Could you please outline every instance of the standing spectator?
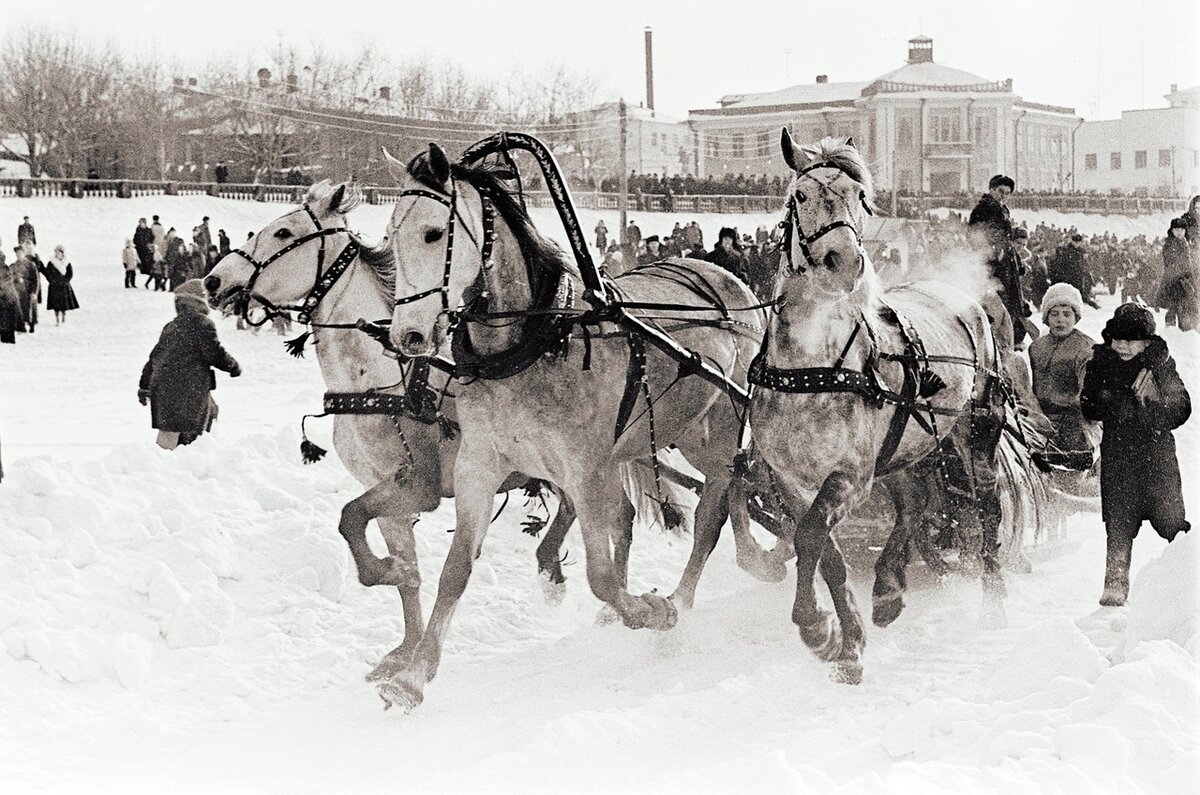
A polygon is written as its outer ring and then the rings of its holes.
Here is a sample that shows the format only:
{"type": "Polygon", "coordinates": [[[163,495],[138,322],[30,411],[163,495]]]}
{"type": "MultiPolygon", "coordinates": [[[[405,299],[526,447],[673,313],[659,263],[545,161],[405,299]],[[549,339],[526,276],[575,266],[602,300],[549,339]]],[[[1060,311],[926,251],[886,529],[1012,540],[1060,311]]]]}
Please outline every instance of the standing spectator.
{"type": "Polygon", "coordinates": [[[703,234],[697,222],[693,220],[689,224],[684,231],[687,247],[692,250],[703,250],[703,234]]]}
{"type": "Polygon", "coordinates": [[[988,262],[992,276],[1000,282],[1000,296],[1011,319],[1014,333],[1014,344],[1019,345],[1026,335],[1025,318],[1029,317],[1030,312],[1022,294],[1020,279],[1022,266],[1013,243],[1014,230],[1005,200],[1015,189],[1015,182],[1008,176],[997,174],[990,179],[988,193],[984,194],[970,214],[968,225],[973,232],[976,244],[988,251],[988,262]]]}
{"type": "Polygon", "coordinates": [[[227,165],[222,161],[217,164],[214,170],[215,179],[218,184],[223,184],[228,181],[229,171],[227,165]]]}
{"type": "Polygon", "coordinates": [[[56,245],[50,262],[41,269],[48,281],[47,300],[47,308],[54,312],[57,326],[65,323],[66,312],[80,308],[72,286],[73,272],[72,264],[65,259],[65,251],[62,245],[56,245]]]}
{"type": "MultiPolygon", "coordinates": [[[[194,245],[187,251],[188,257],[188,264],[187,271],[189,279],[195,278],[202,279],[207,275],[209,267],[206,263],[209,261],[208,250],[202,250],[199,245],[194,245]]],[[[210,244],[209,249],[213,248],[210,244]]]]}
{"type": "Polygon", "coordinates": [[[631,219],[623,234],[623,243],[626,249],[626,254],[630,256],[636,256],[642,241],[642,233],[635,221],[631,219]]]}
{"type": "Polygon", "coordinates": [[[1200,194],[1192,197],[1188,210],[1182,217],[1185,224],[1185,237],[1191,250],[1193,262],[1200,262],[1200,194]]]}
{"type": "Polygon", "coordinates": [[[238,378],[241,371],[237,362],[220,344],[214,324],[207,316],[209,310],[201,280],[190,280],[175,290],[176,317],[165,326],[143,369],[139,383],[138,398],[142,405],[151,404],[152,427],[159,431],[157,442],[160,447],[172,449],[181,444],[188,444],[210,428],[218,412],[210,393],[215,386],[214,367],[238,378]]]}
{"type": "Polygon", "coordinates": [[[1090,297],[1093,281],[1086,264],[1084,246],[1082,235],[1077,233],[1071,236],[1070,241],[1057,249],[1053,258],[1048,265],[1047,276],[1051,284],[1062,282],[1074,286],[1080,293],[1084,301],[1095,308],[1100,308],[1090,297]]]}
{"type": "Polygon", "coordinates": [[[136,280],[137,270],[140,262],[136,248],[131,239],[127,239],[125,246],[122,252],[122,262],[124,270],[124,288],[136,288],[136,280]]]}
{"type": "Polygon", "coordinates": [[[660,251],[661,244],[659,236],[655,235],[651,235],[644,239],[646,250],[637,257],[637,264],[647,264],[661,261],[663,258],[660,251]]]}
{"type": "MultiPolygon", "coordinates": [[[[140,218],[132,239],[138,254],[141,272],[148,277],[145,286],[148,289],[153,278],[153,272],[156,256],[155,232],[148,226],[145,218],[140,218]]],[[[157,224],[157,215],[155,219],[157,224]]]]}
{"type": "Polygon", "coordinates": [[[12,273],[17,291],[25,329],[30,333],[34,333],[38,320],[38,308],[41,298],[41,285],[39,273],[42,267],[41,261],[33,251],[31,243],[14,249],[16,256],[12,269],[12,273]]]}
{"type": "Polygon", "coordinates": [[[728,227],[720,229],[717,246],[704,259],[718,265],[744,282],[748,283],[749,273],[748,259],[741,249],[736,230],[728,227]]]}
{"type": "Polygon", "coordinates": [[[160,221],[158,215],[153,215],[150,228],[154,235],[153,240],[155,246],[157,250],[157,256],[161,257],[165,251],[166,235],[166,231],[163,225],[160,221]]]}
{"type": "MultiPolygon", "coordinates": [[[[174,291],[189,279],[190,257],[187,246],[181,238],[169,234],[166,252],[162,259],[162,266],[164,281],[169,279],[170,289],[174,291]]],[[[165,283],[162,289],[166,289],[165,283]]],[[[156,289],[160,288],[156,284],[156,289]]]]}
{"type": "Polygon", "coordinates": [[[1050,421],[1055,430],[1052,448],[1044,454],[1036,453],[1046,463],[1079,470],[1088,470],[1093,464],[1093,448],[1085,428],[1080,406],[1080,394],[1087,365],[1092,356],[1094,340],[1074,327],[1082,317],[1083,303],[1079,292],[1071,285],[1059,283],[1047,288],[1041,307],[1043,321],[1050,332],[1034,340],[1029,348],[1033,390],[1041,410],[1050,421]]]}
{"type": "Polygon", "coordinates": [[[21,316],[20,302],[12,272],[7,262],[2,250],[0,250],[0,343],[15,344],[17,331],[24,331],[24,325],[21,316]]]}
{"type": "Polygon", "coordinates": [[[598,250],[602,252],[606,251],[607,247],[607,235],[608,231],[603,219],[599,220],[594,229],[595,235],[595,243],[598,250]]]}
{"type": "Polygon", "coordinates": [[[27,215],[23,219],[23,223],[18,226],[17,235],[17,241],[18,245],[23,245],[27,243],[31,245],[36,245],[37,243],[35,230],[27,215]]]}
{"type": "Polygon", "coordinates": [[[1170,541],[1190,527],[1186,520],[1179,467],[1172,432],[1190,417],[1190,397],[1162,338],[1156,335],[1154,317],[1146,307],[1136,304],[1120,305],[1101,333],[1105,344],[1097,345],[1087,367],[1080,401],[1083,417],[1104,423],[1101,447],[1101,502],[1107,537],[1107,553],[1104,588],[1100,603],[1105,606],[1123,606],[1128,594],[1132,543],[1147,518],[1160,536],[1170,541]]]}
{"type": "Polygon", "coordinates": [[[218,251],[219,257],[223,257],[227,255],[231,252],[231,247],[229,238],[224,229],[220,229],[218,232],[218,251]]]}
{"type": "Polygon", "coordinates": [[[1197,292],[1200,287],[1200,277],[1197,273],[1197,264],[1194,260],[1186,239],[1187,221],[1181,217],[1172,220],[1162,251],[1163,270],[1160,287],[1157,292],[1157,305],[1166,309],[1166,325],[1176,325],[1185,332],[1196,328],[1200,309],[1197,298],[1197,292]]]}
{"type": "Polygon", "coordinates": [[[204,261],[205,269],[212,264],[208,262],[208,251],[213,242],[211,231],[209,225],[209,216],[204,216],[201,223],[196,229],[194,236],[194,240],[204,261]]]}

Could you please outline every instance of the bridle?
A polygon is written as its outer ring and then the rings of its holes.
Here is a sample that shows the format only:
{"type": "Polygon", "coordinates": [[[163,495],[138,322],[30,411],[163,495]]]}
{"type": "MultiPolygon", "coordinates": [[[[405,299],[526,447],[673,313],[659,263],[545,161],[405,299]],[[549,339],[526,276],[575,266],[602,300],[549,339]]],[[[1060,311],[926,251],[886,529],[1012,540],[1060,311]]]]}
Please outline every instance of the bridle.
{"type": "Polygon", "coordinates": [[[310,324],[314,312],[321,301],[357,256],[361,247],[347,227],[323,227],[308,203],[301,206],[315,225],[315,231],[297,238],[261,262],[241,248],[232,249],[230,253],[240,255],[255,269],[241,292],[241,314],[246,323],[257,327],[288,310],[298,311],[297,320],[304,325],[310,324]],[[253,292],[256,281],[265,269],[279,258],[314,239],[320,240],[320,244],[313,284],[306,296],[298,305],[276,305],[268,299],[253,292]],[[323,272],[325,253],[325,238],[340,233],[350,234],[350,241],[330,266],[328,270],[323,272]],[[266,316],[256,323],[249,318],[250,300],[254,300],[266,310],[266,316]]]}
{"type": "MultiPolygon", "coordinates": [[[[861,230],[854,224],[847,220],[841,219],[831,221],[810,234],[805,234],[798,217],[796,192],[788,198],[786,216],[780,224],[783,230],[783,235],[780,245],[782,257],[786,260],[787,273],[795,275],[805,273],[807,269],[804,263],[797,263],[792,260],[791,249],[794,238],[809,268],[817,269],[819,265],[812,255],[810,245],[834,230],[843,227],[851,230],[860,255],[860,271],[865,267],[861,230]]],[[[842,167],[832,162],[820,161],[796,172],[798,179],[818,169],[835,169],[853,180],[852,176],[842,167]]],[[[870,215],[874,215],[864,195],[860,193],[860,200],[864,210],[870,215]]],[[[827,188],[829,183],[818,182],[823,188],[827,188]]]]}
{"type": "MultiPolygon", "coordinates": [[[[480,191],[482,222],[482,244],[477,240],[459,211],[457,183],[452,176],[450,180],[450,192],[448,196],[423,189],[410,189],[400,192],[398,198],[409,196],[431,199],[447,207],[449,212],[446,230],[446,243],[443,276],[441,285],[409,296],[395,299],[393,306],[397,307],[415,302],[435,294],[440,294],[442,311],[439,316],[445,316],[451,326],[456,322],[458,311],[449,307],[449,287],[453,257],[454,244],[457,221],[461,221],[464,230],[480,253],[482,271],[489,271],[492,266],[491,256],[495,240],[494,225],[495,207],[485,192],[480,191]]],[[[398,227],[399,223],[393,226],[392,230],[398,227]]]]}

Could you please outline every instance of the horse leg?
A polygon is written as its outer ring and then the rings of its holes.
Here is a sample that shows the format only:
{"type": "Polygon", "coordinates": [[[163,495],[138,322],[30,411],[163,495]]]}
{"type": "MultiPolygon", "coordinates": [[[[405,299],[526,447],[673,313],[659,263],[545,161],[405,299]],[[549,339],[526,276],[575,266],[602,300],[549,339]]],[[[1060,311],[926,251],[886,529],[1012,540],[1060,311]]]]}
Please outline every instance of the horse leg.
{"type": "Polygon", "coordinates": [[[845,584],[844,565],[840,551],[833,547],[827,573],[823,568],[823,575],[834,580],[827,580],[842,626],[836,626],[828,612],[818,606],[814,586],[816,569],[831,538],[831,530],[849,512],[859,488],[847,473],[833,472],[826,478],[811,505],[797,524],[794,542],[797,556],[797,587],[792,619],[798,627],[801,638],[820,660],[838,661],[845,682],[854,683],[853,673],[856,665],[861,680],[861,653],[863,642],[861,619],[853,599],[845,584]]]}
{"type": "Polygon", "coordinates": [[[791,538],[777,532],[779,528],[785,528],[790,524],[785,516],[778,517],[778,528],[768,528],[777,539],[771,550],[765,550],[750,532],[749,494],[744,479],[734,476],[731,481],[728,493],[728,510],[731,527],[736,546],[736,562],[739,567],[762,582],[782,582],[787,576],[786,564],[794,555],[794,544],[791,538]]]}
{"type": "Polygon", "coordinates": [[[835,666],[834,677],[836,681],[846,684],[861,684],[863,671],[862,656],[865,645],[865,635],[860,612],[852,592],[847,584],[847,572],[844,557],[834,537],[830,534],[822,552],[819,565],[831,597],[841,630],[841,645],[833,659],[835,666]]]}
{"type": "Polygon", "coordinates": [[[559,498],[559,505],[554,518],[537,548],[536,555],[543,593],[546,603],[554,605],[560,604],[564,597],[566,579],[562,572],[562,557],[561,550],[566,535],[576,518],[574,506],[566,494],[556,487],[551,487],[559,498]]]}
{"type": "Polygon", "coordinates": [[[628,565],[633,536],[633,524],[636,511],[625,493],[622,501],[617,523],[612,532],[612,538],[614,567],[620,588],[627,589],[628,581],[628,565]]]}
{"type": "Polygon", "coordinates": [[[982,569],[983,600],[981,622],[986,628],[1002,628],[1007,626],[1007,617],[1003,602],[1006,592],[1001,569],[999,531],[1002,515],[998,483],[998,447],[1002,430],[1004,407],[993,395],[990,407],[992,411],[991,417],[975,419],[972,423],[970,437],[971,464],[970,471],[978,502],[979,519],[981,527],[980,550],[982,569]]]}
{"type": "Polygon", "coordinates": [[[624,522],[623,514],[613,515],[613,506],[624,506],[628,503],[616,472],[609,472],[607,477],[600,474],[588,480],[588,490],[575,498],[585,549],[588,581],[594,595],[603,602],[613,608],[626,626],[633,628],[669,629],[677,621],[677,611],[670,601],[653,593],[635,597],[628,593],[622,583],[623,575],[614,563],[610,548],[610,541],[615,535],[612,528],[624,522]]]}
{"type": "Polygon", "coordinates": [[[924,506],[918,504],[923,487],[913,476],[906,473],[896,473],[889,482],[889,491],[892,497],[895,514],[894,526],[874,567],[876,576],[872,593],[872,621],[876,626],[885,627],[894,621],[904,608],[903,595],[907,588],[906,569],[910,561],[909,550],[913,534],[922,532],[918,527],[918,522],[922,515],[924,506]]]}
{"type": "Polygon", "coordinates": [[[347,543],[354,561],[360,583],[365,586],[386,585],[402,586],[411,580],[415,572],[415,560],[405,561],[394,556],[382,559],[375,556],[368,546],[365,535],[366,528],[370,520],[383,516],[406,517],[409,524],[408,534],[411,535],[411,526],[420,510],[425,506],[417,506],[412,498],[411,484],[398,482],[395,478],[387,478],[343,506],[338,529],[347,543]]]}
{"type": "Polygon", "coordinates": [[[678,607],[689,609],[693,606],[695,591],[707,560],[719,539],[724,520],[728,514],[728,481],[723,485],[706,478],[699,503],[695,511],[692,549],[680,581],[671,597],[671,601],[678,607]]]}
{"type": "Polygon", "coordinates": [[[380,530],[393,560],[392,575],[399,575],[399,581],[395,584],[400,595],[405,626],[404,638],[401,644],[389,652],[365,678],[370,682],[382,681],[391,677],[408,663],[418,642],[424,631],[424,621],[421,607],[420,590],[421,579],[417,559],[413,529],[416,516],[405,517],[401,516],[385,517],[376,517],[380,530]]]}
{"type": "Polygon", "coordinates": [[[377,687],[386,707],[401,706],[406,712],[422,702],[425,685],[436,676],[445,638],[458,601],[464,592],[472,571],[477,552],[491,520],[494,496],[505,475],[499,474],[499,463],[492,460],[476,461],[468,460],[465,444],[460,452],[456,467],[456,527],[439,581],[437,594],[428,625],[416,646],[411,660],[403,669],[377,687]]]}

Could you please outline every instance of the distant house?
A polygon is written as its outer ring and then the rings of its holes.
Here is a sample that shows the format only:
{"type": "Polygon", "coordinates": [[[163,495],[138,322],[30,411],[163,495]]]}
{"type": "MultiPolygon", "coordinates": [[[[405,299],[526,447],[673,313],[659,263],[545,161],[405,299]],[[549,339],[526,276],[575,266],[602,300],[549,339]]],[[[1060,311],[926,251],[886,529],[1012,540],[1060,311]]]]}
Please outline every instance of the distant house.
{"type": "Polygon", "coordinates": [[[1019,190],[1042,191],[1070,189],[1073,157],[1071,149],[1072,131],[1082,123],[1072,108],[1029,102],[1013,92],[1011,80],[995,81],[933,61],[933,39],[921,36],[909,40],[908,60],[902,67],[868,81],[829,82],[827,75],[817,75],[815,83],[798,85],[773,92],[725,96],[717,108],[690,110],[689,123],[696,135],[698,168],[701,175],[780,173],[785,169],[779,154],[779,129],[788,127],[799,142],[806,143],[828,136],[852,137],[869,162],[877,187],[916,194],[943,194],[982,191],[991,175],[1002,172],[1015,177],[1019,190]]]}
{"type": "Polygon", "coordinates": [[[1165,96],[1170,106],[1163,108],[1122,111],[1120,119],[1084,122],[1077,135],[1076,148],[1076,187],[1081,190],[1132,195],[1185,197],[1200,194],[1200,86],[1182,90],[1172,84],[1170,93],[1165,96]]]}

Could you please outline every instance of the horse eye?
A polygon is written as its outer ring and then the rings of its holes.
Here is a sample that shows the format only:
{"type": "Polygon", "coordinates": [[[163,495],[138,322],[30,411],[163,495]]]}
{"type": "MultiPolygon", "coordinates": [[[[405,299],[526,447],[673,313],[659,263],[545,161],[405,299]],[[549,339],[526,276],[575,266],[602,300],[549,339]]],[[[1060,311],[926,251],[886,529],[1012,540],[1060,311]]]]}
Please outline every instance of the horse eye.
{"type": "Polygon", "coordinates": [[[802,191],[797,191],[795,196],[797,203],[803,203],[807,201],[807,197],[802,191]]]}
{"type": "Polygon", "coordinates": [[[424,238],[426,243],[434,243],[441,239],[444,233],[442,229],[438,228],[426,230],[424,238]]]}
{"type": "Polygon", "coordinates": [[[292,237],[292,232],[286,228],[281,228],[275,232],[274,237],[281,239],[286,239],[292,237]]]}

